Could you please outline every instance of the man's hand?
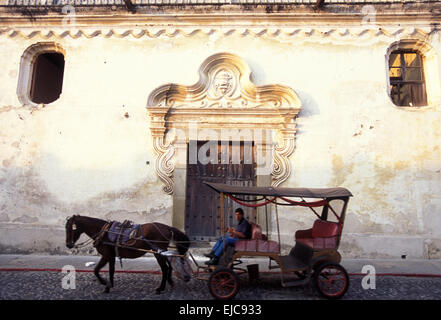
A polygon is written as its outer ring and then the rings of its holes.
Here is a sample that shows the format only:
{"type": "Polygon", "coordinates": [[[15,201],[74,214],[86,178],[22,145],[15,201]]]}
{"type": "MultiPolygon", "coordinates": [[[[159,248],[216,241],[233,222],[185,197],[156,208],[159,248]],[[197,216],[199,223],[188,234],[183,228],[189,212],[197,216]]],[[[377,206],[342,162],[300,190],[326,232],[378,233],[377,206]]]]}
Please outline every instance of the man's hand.
{"type": "Polygon", "coordinates": [[[238,238],[245,238],[245,235],[240,232],[236,231],[234,228],[230,227],[228,227],[227,230],[231,235],[232,236],[234,236],[238,238]]]}

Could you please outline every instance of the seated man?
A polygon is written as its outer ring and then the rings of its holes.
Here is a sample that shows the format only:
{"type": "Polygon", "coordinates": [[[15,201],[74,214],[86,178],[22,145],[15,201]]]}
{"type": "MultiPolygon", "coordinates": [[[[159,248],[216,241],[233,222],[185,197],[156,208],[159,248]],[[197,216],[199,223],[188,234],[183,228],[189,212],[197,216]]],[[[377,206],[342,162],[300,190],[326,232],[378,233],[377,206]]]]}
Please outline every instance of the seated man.
{"type": "Polygon", "coordinates": [[[219,263],[219,258],[222,254],[225,246],[231,245],[235,245],[238,239],[251,239],[251,226],[248,221],[244,217],[244,213],[241,208],[237,208],[235,211],[236,220],[238,221],[238,225],[236,229],[230,227],[226,230],[232,235],[230,236],[225,235],[225,244],[222,236],[218,239],[211,252],[204,255],[212,259],[206,262],[204,264],[211,265],[215,265],[219,263]]]}

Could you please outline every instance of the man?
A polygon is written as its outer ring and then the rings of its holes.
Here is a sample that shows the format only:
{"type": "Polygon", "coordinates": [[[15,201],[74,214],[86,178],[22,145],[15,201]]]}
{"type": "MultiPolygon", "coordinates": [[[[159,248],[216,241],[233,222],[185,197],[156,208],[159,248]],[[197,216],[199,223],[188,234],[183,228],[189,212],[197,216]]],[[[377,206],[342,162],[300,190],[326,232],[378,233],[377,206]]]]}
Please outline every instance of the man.
{"type": "Polygon", "coordinates": [[[244,217],[244,211],[240,208],[235,209],[235,215],[238,225],[236,229],[229,227],[226,231],[230,233],[230,236],[225,235],[225,242],[222,236],[218,239],[211,252],[204,255],[212,259],[206,262],[204,264],[211,265],[217,265],[219,262],[219,258],[222,254],[225,247],[229,245],[234,245],[240,239],[251,239],[251,226],[248,221],[244,217]]]}

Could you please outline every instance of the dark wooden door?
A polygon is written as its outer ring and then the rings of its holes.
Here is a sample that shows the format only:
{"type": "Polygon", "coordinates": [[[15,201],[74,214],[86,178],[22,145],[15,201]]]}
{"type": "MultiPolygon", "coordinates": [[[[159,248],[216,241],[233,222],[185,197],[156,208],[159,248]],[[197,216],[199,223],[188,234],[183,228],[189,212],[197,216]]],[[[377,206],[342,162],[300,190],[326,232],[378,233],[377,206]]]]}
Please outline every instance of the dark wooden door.
{"type": "MultiPolygon", "coordinates": [[[[221,232],[220,201],[220,195],[203,183],[206,182],[213,182],[226,183],[231,185],[250,186],[256,186],[255,162],[254,147],[252,143],[248,142],[230,142],[218,143],[217,147],[212,147],[211,151],[217,149],[217,155],[213,158],[208,149],[207,152],[211,159],[210,163],[204,164],[208,161],[201,161],[199,157],[196,162],[194,157],[189,156],[190,152],[195,152],[195,148],[188,148],[187,161],[186,209],[185,214],[185,230],[192,240],[213,240],[220,236],[221,232]],[[189,161],[190,157],[194,160],[189,161]]],[[[242,206],[226,198],[225,205],[225,214],[226,226],[236,226],[237,223],[235,219],[234,210],[240,206],[245,212],[245,217],[251,222],[256,222],[256,209],[242,206]]],[[[197,151],[207,150],[207,141],[197,141],[197,151]]],[[[250,201],[251,197],[242,197],[242,198],[250,201]]]]}

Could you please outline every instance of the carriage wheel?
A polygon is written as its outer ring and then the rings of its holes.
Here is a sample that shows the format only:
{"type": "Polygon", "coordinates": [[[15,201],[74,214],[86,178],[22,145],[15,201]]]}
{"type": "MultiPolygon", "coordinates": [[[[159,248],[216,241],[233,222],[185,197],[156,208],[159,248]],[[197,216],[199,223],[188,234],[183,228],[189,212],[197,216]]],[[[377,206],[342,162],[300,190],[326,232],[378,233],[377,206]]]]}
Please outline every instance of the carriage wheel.
{"type": "Polygon", "coordinates": [[[349,277],[346,271],[340,264],[334,263],[324,263],[317,268],[315,272],[314,277],[316,287],[320,294],[329,299],[339,299],[345,294],[348,289],[349,285],[349,277]]]}
{"type": "Polygon", "coordinates": [[[208,282],[210,292],[214,298],[220,300],[224,300],[233,299],[237,293],[239,289],[239,280],[235,272],[230,269],[226,268],[221,268],[214,271],[211,275],[208,282]]]}

